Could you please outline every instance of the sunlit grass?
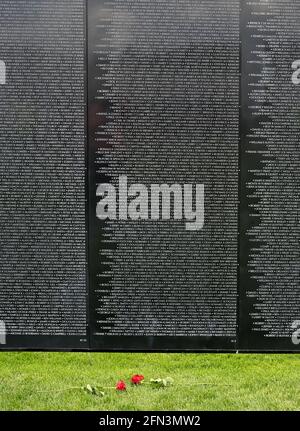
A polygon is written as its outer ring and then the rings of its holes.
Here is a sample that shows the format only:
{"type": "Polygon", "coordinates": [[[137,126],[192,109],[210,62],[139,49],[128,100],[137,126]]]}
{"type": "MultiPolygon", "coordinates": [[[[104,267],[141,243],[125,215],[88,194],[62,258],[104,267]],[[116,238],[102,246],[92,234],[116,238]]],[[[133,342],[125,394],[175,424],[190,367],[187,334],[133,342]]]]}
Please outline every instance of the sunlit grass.
{"type": "Polygon", "coordinates": [[[56,353],[0,352],[0,410],[7,410],[300,410],[300,355],[272,355],[200,354],[84,353],[56,353]],[[119,378],[128,381],[131,375],[136,373],[143,374],[146,380],[171,376],[174,380],[174,385],[164,389],[152,388],[148,385],[136,387],[128,386],[126,393],[118,393],[113,389],[104,389],[106,395],[102,398],[84,392],[80,387],[88,384],[96,386],[113,387],[119,378]]]}

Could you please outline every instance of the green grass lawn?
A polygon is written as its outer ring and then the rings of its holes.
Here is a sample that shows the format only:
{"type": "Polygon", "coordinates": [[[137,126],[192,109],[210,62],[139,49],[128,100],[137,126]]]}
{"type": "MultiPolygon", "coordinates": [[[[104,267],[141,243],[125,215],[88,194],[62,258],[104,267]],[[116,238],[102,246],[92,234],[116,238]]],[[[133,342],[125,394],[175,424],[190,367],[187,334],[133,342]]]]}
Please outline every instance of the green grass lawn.
{"type": "Polygon", "coordinates": [[[300,355],[273,355],[198,354],[70,353],[58,353],[0,352],[0,410],[300,410],[300,355]],[[173,386],[165,388],[153,388],[148,385],[136,387],[129,386],[125,393],[118,393],[113,389],[104,389],[106,395],[102,398],[84,392],[80,387],[88,384],[113,387],[118,379],[128,380],[135,373],[143,374],[145,379],[171,377],[175,380],[173,386]]]}

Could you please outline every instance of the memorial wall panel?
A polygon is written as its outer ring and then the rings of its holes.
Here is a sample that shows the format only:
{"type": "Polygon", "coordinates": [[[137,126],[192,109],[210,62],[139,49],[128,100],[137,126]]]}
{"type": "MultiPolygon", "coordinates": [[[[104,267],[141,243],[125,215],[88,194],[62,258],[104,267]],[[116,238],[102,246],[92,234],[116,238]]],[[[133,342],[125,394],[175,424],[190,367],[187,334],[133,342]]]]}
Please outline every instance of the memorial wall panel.
{"type": "Polygon", "coordinates": [[[5,67],[5,83],[0,84],[0,225],[0,252],[1,260],[0,283],[0,319],[6,328],[6,347],[59,348],[81,348],[87,346],[86,279],[85,160],[86,145],[85,128],[85,1],[81,0],[20,0],[16,1],[2,0],[0,4],[0,58],[5,67]]]}
{"type": "Polygon", "coordinates": [[[300,137],[299,80],[300,54],[300,3],[296,0],[273,0],[268,2],[262,0],[244,2],[241,27],[242,43],[242,124],[241,165],[242,172],[241,207],[240,266],[241,270],[240,289],[240,326],[239,345],[240,349],[273,350],[299,350],[300,306],[300,279],[299,218],[300,166],[299,149],[300,137]]]}
{"type": "Polygon", "coordinates": [[[89,91],[90,186],[91,328],[92,348],[169,349],[234,349],[236,340],[238,202],[239,118],[239,5],[237,0],[219,0],[212,2],[197,0],[142,1],[134,0],[90,0],[88,25],[89,91]],[[192,193],[189,210],[189,189],[192,193]]]}

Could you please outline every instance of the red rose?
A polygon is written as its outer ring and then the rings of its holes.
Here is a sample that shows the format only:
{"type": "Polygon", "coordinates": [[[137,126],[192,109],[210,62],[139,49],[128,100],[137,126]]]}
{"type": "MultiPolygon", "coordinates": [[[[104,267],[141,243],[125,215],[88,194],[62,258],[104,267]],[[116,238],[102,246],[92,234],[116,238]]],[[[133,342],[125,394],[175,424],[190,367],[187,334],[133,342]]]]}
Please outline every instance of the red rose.
{"type": "Polygon", "coordinates": [[[144,376],[142,375],[135,374],[137,375],[133,375],[131,378],[131,382],[136,385],[141,384],[141,383],[144,379],[144,376]]]}
{"type": "Polygon", "coordinates": [[[125,391],[126,389],[126,383],[122,380],[121,380],[117,382],[116,386],[116,390],[121,391],[125,391]]]}

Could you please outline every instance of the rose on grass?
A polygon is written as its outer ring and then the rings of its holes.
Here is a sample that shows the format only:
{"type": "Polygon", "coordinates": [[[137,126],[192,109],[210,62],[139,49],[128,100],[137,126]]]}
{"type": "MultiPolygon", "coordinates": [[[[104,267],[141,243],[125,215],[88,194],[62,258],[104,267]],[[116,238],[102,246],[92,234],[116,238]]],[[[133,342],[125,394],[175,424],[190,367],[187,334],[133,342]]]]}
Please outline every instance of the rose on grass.
{"type": "Polygon", "coordinates": [[[141,384],[144,379],[144,376],[142,375],[136,374],[132,376],[131,379],[131,383],[135,385],[141,384]]]}
{"type": "Polygon", "coordinates": [[[116,386],[116,390],[121,391],[125,391],[126,389],[126,383],[122,380],[121,380],[117,382],[116,386]]]}

